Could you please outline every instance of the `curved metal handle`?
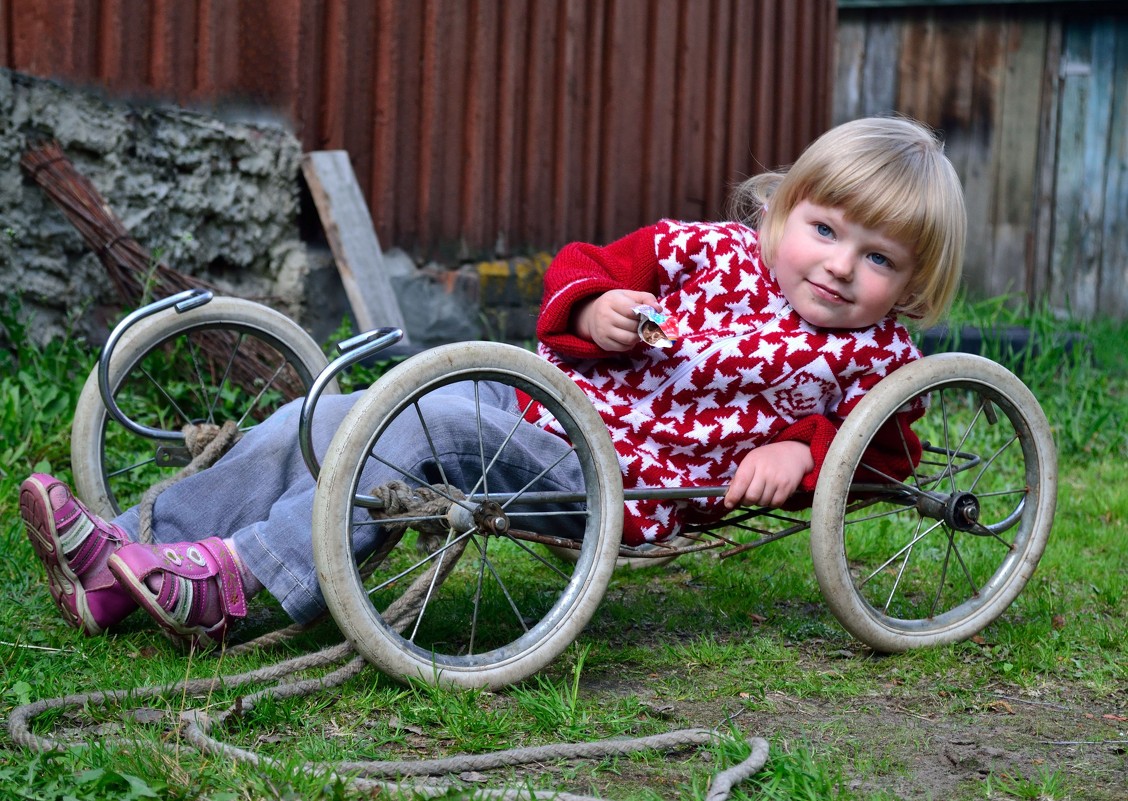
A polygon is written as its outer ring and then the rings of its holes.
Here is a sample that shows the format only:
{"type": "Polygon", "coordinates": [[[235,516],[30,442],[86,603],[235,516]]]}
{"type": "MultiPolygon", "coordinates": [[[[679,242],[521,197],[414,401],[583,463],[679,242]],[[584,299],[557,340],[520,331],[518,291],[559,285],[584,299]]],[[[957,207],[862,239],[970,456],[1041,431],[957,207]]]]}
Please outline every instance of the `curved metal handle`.
{"type": "Polygon", "coordinates": [[[109,385],[109,371],[113,352],[128,329],[141,320],[173,307],[177,313],[182,313],[209,303],[214,294],[209,290],[197,288],[185,291],[143,306],[126,316],[111,332],[101,352],[97,366],[99,391],[104,405],[111,416],[124,427],[137,435],[152,439],[176,441],[185,439],[183,433],[151,428],[130,420],[117,405],[109,385]]]}
{"type": "Polygon", "coordinates": [[[312,423],[318,401],[326,386],[330,383],[344,370],[356,363],[399,341],[403,336],[402,329],[391,327],[383,327],[356,336],[338,343],[337,348],[342,354],[328,364],[314,380],[302,404],[299,421],[299,444],[304,461],[315,481],[319,478],[320,466],[315,455],[312,440],[312,423]]]}

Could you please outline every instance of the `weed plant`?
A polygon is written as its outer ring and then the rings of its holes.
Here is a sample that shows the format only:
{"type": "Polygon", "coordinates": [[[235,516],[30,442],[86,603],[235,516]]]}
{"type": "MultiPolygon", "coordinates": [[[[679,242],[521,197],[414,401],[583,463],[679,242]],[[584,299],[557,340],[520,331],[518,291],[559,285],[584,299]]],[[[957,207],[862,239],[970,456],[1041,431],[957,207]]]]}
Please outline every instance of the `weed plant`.
{"type": "MultiPolygon", "coordinates": [[[[1026,589],[1003,617],[970,642],[888,657],[873,655],[843,632],[822,602],[802,535],[723,562],[708,556],[684,557],[665,567],[617,572],[588,631],[556,664],[517,687],[494,693],[397,684],[370,669],[329,694],[266,700],[230,720],[219,736],[237,746],[255,749],[275,761],[257,767],[193,750],[177,734],[182,709],[226,709],[246,690],[221,688],[199,699],[177,694],[47,713],[36,719],[34,733],[66,736],[82,745],[53,755],[0,744],[0,798],[90,801],[94,799],[355,799],[366,797],[342,781],[302,770],[306,759],[416,759],[531,744],[650,734],[687,726],[717,726],[729,734],[708,747],[671,755],[648,754],[589,762],[546,764],[463,777],[463,786],[556,788],[629,801],[705,798],[709,776],[747,756],[746,734],[766,735],[773,749],[766,770],[736,788],[733,799],[1121,799],[1128,796],[1128,627],[1125,601],[1128,494],[1123,465],[1128,453],[1128,325],[1058,319],[1044,310],[1018,313],[1003,301],[958,304],[955,320],[993,331],[1023,325],[1032,336],[1018,353],[998,338],[989,354],[1019,370],[1047,412],[1061,453],[1059,505],[1051,544],[1026,589]]],[[[245,671],[335,642],[339,636],[330,622],[276,652],[189,658],[174,649],[138,614],[106,637],[84,638],[65,626],[55,611],[18,518],[18,483],[33,469],[69,478],[69,419],[96,353],[73,336],[35,347],[14,305],[0,316],[0,550],[0,717],[30,701],[98,689],[127,689],[245,671]]],[[[250,625],[268,629],[286,622],[278,607],[267,602],[250,625]]],[[[385,366],[377,364],[357,385],[376,379],[385,366]]],[[[473,798],[472,789],[450,792],[450,798],[473,798]]]]}

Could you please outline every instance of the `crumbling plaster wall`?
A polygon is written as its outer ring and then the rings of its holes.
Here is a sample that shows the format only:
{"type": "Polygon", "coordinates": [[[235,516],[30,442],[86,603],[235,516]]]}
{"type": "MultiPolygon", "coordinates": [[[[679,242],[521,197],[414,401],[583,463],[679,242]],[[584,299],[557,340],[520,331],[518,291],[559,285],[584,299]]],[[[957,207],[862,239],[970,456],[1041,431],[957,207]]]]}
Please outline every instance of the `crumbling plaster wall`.
{"type": "Polygon", "coordinates": [[[227,122],[178,108],[106,101],[97,95],[0,69],[0,294],[19,297],[23,315],[32,317],[36,339],[47,339],[70,327],[97,342],[122,306],[101,263],[46,194],[20,171],[19,160],[28,147],[46,139],[56,139],[79,171],[91,180],[138,242],[179,271],[202,277],[234,295],[264,299],[296,319],[301,319],[310,271],[311,255],[299,238],[297,222],[301,146],[283,125],[227,122]]]}

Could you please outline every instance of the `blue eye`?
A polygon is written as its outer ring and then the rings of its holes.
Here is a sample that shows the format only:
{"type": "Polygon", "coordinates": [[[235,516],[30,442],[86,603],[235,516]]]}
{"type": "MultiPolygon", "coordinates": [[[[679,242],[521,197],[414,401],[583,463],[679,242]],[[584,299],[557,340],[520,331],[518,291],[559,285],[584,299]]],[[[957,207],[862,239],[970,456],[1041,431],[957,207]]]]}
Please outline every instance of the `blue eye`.
{"type": "Polygon", "coordinates": [[[879,253],[871,253],[869,256],[872,262],[880,266],[889,266],[890,262],[887,257],[879,253]]]}
{"type": "Polygon", "coordinates": [[[827,225],[823,223],[815,223],[815,229],[818,235],[824,237],[833,237],[833,230],[827,225]]]}

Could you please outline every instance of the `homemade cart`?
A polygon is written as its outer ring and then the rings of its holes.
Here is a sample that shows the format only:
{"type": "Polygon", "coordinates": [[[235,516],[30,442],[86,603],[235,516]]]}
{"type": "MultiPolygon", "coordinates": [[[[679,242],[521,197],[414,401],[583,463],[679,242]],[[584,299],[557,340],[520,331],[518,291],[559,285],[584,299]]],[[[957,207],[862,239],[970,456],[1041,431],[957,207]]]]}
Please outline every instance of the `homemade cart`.
{"type": "Polygon", "coordinates": [[[808,530],[814,569],[827,605],[851,635],[885,653],[964,640],[979,632],[1005,610],[1031,577],[1049,537],[1056,498],[1056,456],[1049,425],[1034,396],[1014,374],[990,360],[969,354],[931,355],[895,371],[868,394],[840,427],[806,511],[742,509],[707,531],[685,532],[669,546],[620,547],[624,501],[647,498],[692,499],[723,494],[724,487],[623,488],[619,464],[605,426],[578,386],[528,350],[481,341],[438,347],[400,362],[363,393],[337,431],[319,466],[308,433],[320,396],[337,391],[336,375],[399,339],[399,331],[384,329],[349,340],[331,365],[315,342],[291,320],[259,304],[192,290],[138,309],[115,329],[81,395],[73,427],[72,458],[78,495],[96,512],[109,517],[138,502],[143,492],[191,462],[183,426],[232,420],[246,430],[288,400],[305,395],[299,435],[306,460],[318,482],[312,515],[315,560],[328,609],[344,634],[368,660],[393,676],[492,688],[521,680],[548,664],[579,635],[599,604],[616,564],[639,565],[705,549],[729,555],[808,530]],[[385,434],[398,415],[414,415],[430,427],[428,394],[450,383],[490,381],[521,389],[557,417],[582,468],[584,486],[565,494],[532,478],[520,492],[491,493],[489,475],[497,453],[480,452],[478,476],[468,486],[451,486],[441,470],[429,480],[396,463],[397,447],[385,434]],[[924,399],[929,409],[912,427],[925,445],[923,458],[903,481],[867,469],[865,453],[874,436],[899,411],[924,399]],[[388,495],[360,485],[362,470],[372,458],[394,467],[407,487],[405,507],[390,509],[388,495]],[[376,553],[357,565],[352,541],[359,527],[375,525],[388,532],[376,553]],[[582,525],[582,539],[553,534],[563,516],[582,525]]]}

